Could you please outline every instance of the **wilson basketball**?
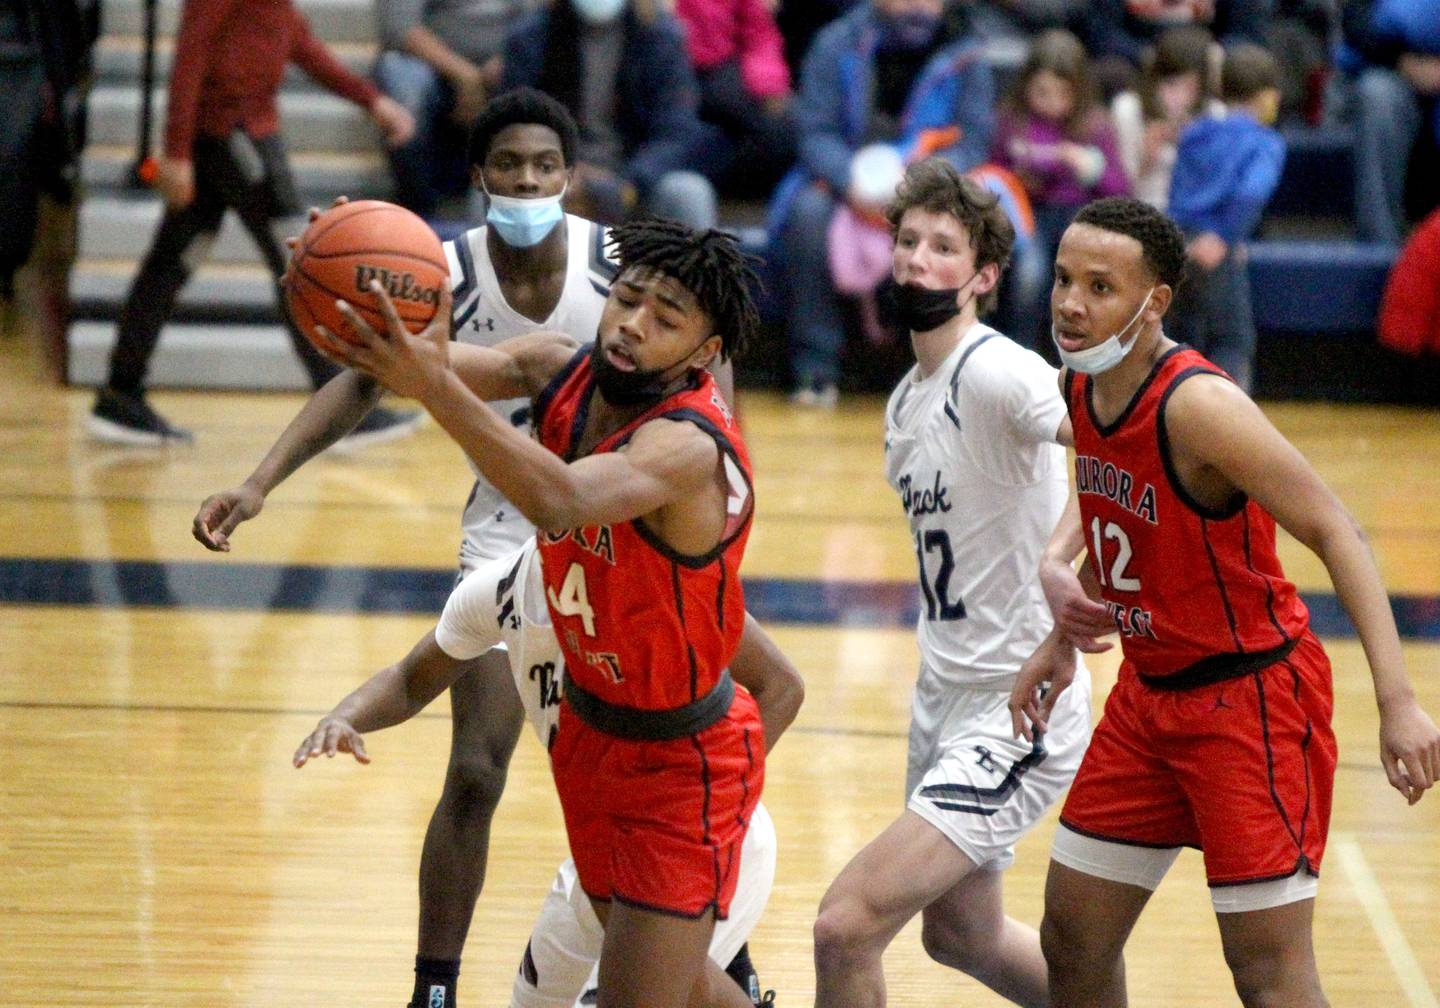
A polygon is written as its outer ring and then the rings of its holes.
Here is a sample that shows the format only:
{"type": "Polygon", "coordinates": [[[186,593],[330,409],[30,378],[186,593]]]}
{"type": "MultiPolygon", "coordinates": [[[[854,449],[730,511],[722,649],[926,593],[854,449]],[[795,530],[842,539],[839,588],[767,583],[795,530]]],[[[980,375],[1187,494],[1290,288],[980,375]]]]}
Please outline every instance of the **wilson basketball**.
{"type": "Polygon", "coordinates": [[[300,331],[322,350],[329,350],[324,339],[314,331],[318,323],[339,339],[349,339],[351,328],[334,304],[338,298],[349,303],[377,331],[385,330],[379,300],[370,289],[371,280],[380,281],[410,332],[418,332],[430,322],[438,307],[443,286],[449,282],[449,270],[440,239],[422,219],[406,209],[384,201],[362,200],[340,205],[320,214],[308,227],[295,246],[282,284],[287,307],[300,331]]]}

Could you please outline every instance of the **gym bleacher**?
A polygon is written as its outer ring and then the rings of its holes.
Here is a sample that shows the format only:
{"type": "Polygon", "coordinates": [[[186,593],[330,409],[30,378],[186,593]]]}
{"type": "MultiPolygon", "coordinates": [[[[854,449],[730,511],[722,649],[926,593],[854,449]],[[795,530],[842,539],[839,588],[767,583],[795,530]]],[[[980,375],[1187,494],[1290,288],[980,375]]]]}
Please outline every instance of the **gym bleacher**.
{"type": "MultiPolygon", "coordinates": [[[[1259,397],[1412,402],[1440,402],[1440,372],[1434,364],[1399,357],[1380,347],[1374,336],[1374,320],[1395,247],[1353,242],[1352,132],[1345,127],[1285,127],[1288,153],[1284,176],[1249,255],[1257,327],[1256,393],[1259,397]]],[[[82,168],[87,191],[80,218],[80,257],[70,282],[75,314],[67,366],[69,381],[88,386],[102,380],[119,308],[160,215],[159,198],[131,182],[139,120],[144,0],[106,0],[102,36],[96,51],[97,81],[90,99],[90,137],[82,168]]],[[[307,385],[280,325],[271,282],[254,247],[231,215],[209,259],[183,292],[152,365],[152,381],[157,386],[299,389],[307,385]]],[[[384,197],[389,175],[375,130],[358,109],[322,91],[292,67],[281,97],[282,128],[302,201],[325,206],[335,194],[384,197]]],[[[330,43],[351,68],[368,73],[376,46],[371,0],[298,0],[318,36],[330,43]]],[[[772,290],[763,300],[771,333],[740,373],[746,384],[779,384],[785,380],[784,342],[772,290]]],[[[152,136],[159,138],[179,0],[160,0],[152,136]]],[[[738,231],[752,251],[764,257],[763,206],[722,203],[722,224],[738,231]]],[[[877,374],[876,388],[886,388],[895,375],[877,374]]],[[[464,222],[454,218],[447,230],[457,230],[464,222]]]]}

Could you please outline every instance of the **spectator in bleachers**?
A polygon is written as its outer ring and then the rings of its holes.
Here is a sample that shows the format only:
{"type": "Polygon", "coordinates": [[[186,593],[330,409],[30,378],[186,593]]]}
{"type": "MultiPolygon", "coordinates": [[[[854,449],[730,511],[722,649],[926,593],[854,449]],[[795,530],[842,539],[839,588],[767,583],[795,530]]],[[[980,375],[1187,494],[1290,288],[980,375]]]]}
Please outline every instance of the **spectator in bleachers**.
{"type": "Polygon", "coordinates": [[[785,59],[783,41],[766,0],[675,0],[675,12],[686,28],[687,49],[698,80],[700,92],[700,117],[716,131],[714,155],[705,157],[706,173],[727,194],[749,197],[767,196],[793,163],[795,155],[794,121],[790,114],[791,74],[785,59]]]}
{"type": "Polygon", "coordinates": [[[1046,30],[1060,28],[1075,31],[1079,29],[1089,4],[1084,0],[967,0],[964,8],[972,34],[986,42],[991,54],[1004,60],[1011,66],[1019,66],[1032,39],[1046,30]]]}
{"type": "Polygon", "coordinates": [[[1204,111],[1221,112],[1224,106],[1212,98],[1209,84],[1213,39],[1207,30],[1193,25],[1168,30],[1160,35],[1146,61],[1134,90],[1126,90],[1115,96],[1111,108],[1121,158],[1133,183],[1135,196],[1163,211],[1167,208],[1171,177],[1181,130],[1204,111]]]}
{"type": "MultiPolygon", "coordinates": [[[[1406,199],[1407,171],[1418,143],[1427,145],[1432,159],[1440,138],[1440,0],[1352,0],[1341,9],[1345,48],[1341,61],[1355,77],[1356,125],[1355,170],[1357,236],[1359,240],[1400,244],[1407,229],[1406,199]]],[[[1430,183],[1420,201],[1427,210],[1440,195],[1432,178],[1419,184],[1430,183]]]]}
{"type": "MultiPolygon", "coordinates": [[[[121,311],[107,384],[99,390],[88,423],[93,437],[118,443],[153,444],[190,439],[189,433],[168,423],[145,400],[145,375],[161,331],[178,295],[215,240],[227,208],[233,208],[259,248],[278,285],[288,258],[272,224],[299,211],[298,202],[280,135],[276,98],[287,61],[293,61],[325,87],[365,109],[391,145],[405,142],[415,127],[410,113],[364,78],[349,71],[310,31],[308,22],[288,0],[185,0],[175,44],[163,149],[154,183],[165,201],[166,210],[121,311]]],[[[292,344],[316,389],[338,372],[286,318],[292,344]]],[[[419,414],[402,415],[378,408],[361,423],[366,429],[418,424],[419,414]]]]}
{"type": "Polygon", "coordinates": [[[98,4],[71,0],[22,0],[0,6],[0,84],[6,99],[0,110],[0,204],[6,216],[0,232],[0,336],[11,329],[14,274],[27,262],[35,242],[42,196],[48,195],[56,204],[69,206],[76,202],[79,154],[83,144],[84,106],[81,100],[89,73],[90,53],[98,27],[98,4]]]}
{"type": "Polygon", "coordinates": [[[792,71],[798,71],[816,34],[825,26],[858,5],[869,2],[869,0],[775,0],[774,5],[777,24],[784,40],[786,60],[792,71]]]}
{"type": "Polygon", "coordinates": [[[1061,235],[1079,207],[1097,198],[1130,195],[1131,185],[1118,149],[1114,127],[1092,84],[1089,60],[1081,41],[1065,30],[1044,31],[1032,44],[1021,72],[1002,107],[992,146],[990,161],[1013,172],[1025,186],[1035,217],[1035,239],[1027,246],[1017,247],[1009,280],[1001,295],[1001,327],[1019,343],[1035,350],[1049,353],[1049,294],[1054,256],[1061,235]]]}
{"type": "Polygon", "coordinates": [[[1332,55],[1338,23],[1338,10],[1341,0],[1276,0],[1274,13],[1265,32],[1267,48],[1275,55],[1281,69],[1281,105],[1279,121],[1283,123],[1302,123],[1317,127],[1323,119],[1327,85],[1332,69],[1332,55]]]}
{"type": "Polygon", "coordinates": [[[1409,356],[1440,356],[1440,209],[1436,209],[1418,226],[1396,260],[1386,284],[1378,321],[1379,337],[1382,344],[1409,356]]]}
{"type": "Polygon", "coordinates": [[[1189,261],[1185,283],[1177,293],[1170,314],[1170,334],[1178,341],[1188,343],[1232,376],[1245,392],[1251,391],[1256,333],[1252,310],[1245,247],[1279,181],[1285,157],[1285,142],[1272,127],[1280,103],[1278,62],[1262,47],[1239,43],[1226,53],[1221,75],[1221,97],[1226,107],[1223,117],[1201,116],[1182,133],[1172,180],[1169,213],[1185,234],[1189,261]]]}
{"type": "Polygon", "coordinates": [[[1094,0],[1087,11],[1085,41],[1096,63],[1096,76],[1107,99],[1130,85],[1142,64],[1145,51],[1165,29],[1185,25],[1204,26],[1226,46],[1234,42],[1264,43],[1276,0],[1094,0]]]}
{"type": "Polygon", "coordinates": [[[580,146],[566,202],[572,213],[612,225],[639,211],[673,219],[699,230],[715,226],[717,215],[714,186],[698,170],[704,131],[698,115],[699,89],[685,47],[683,25],[656,0],[554,0],[514,28],[505,42],[501,90],[529,85],[550,94],[569,110],[580,126],[580,146]]]}
{"type": "Polygon", "coordinates": [[[794,108],[800,132],[798,165],[776,191],[770,214],[772,241],[780,261],[788,304],[787,320],[796,403],[832,407],[838,398],[839,361],[845,334],[845,306],[832,281],[828,260],[828,234],[838,206],[848,206],[863,219],[883,213],[883,204],[863,198],[852,186],[852,161],[861,149],[879,143],[892,144],[907,162],[938,153],[964,171],[983,161],[993,128],[994,93],[991,70],[964,31],[964,17],[940,0],[868,0],[819,32],[805,60],[794,108]]]}
{"type": "Polygon", "coordinates": [[[379,88],[407,108],[418,124],[411,140],[389,151],[396,201],[423,216],[433,217],[442,199],[465,196],[471,189],[466,150],[469,128],[497,86],[500,73],[499,53],[510,25],[534,8],[536,0],[376,0],[376,15],[382,49],[373,71],[379,88]]]}

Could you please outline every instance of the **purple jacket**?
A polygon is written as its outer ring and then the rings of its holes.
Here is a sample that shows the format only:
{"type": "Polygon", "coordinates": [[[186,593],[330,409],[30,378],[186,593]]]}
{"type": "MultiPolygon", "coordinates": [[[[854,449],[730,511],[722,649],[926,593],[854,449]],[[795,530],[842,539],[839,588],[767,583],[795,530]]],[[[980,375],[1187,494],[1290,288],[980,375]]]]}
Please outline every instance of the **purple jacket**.
{"type": "Polygon", "coordinates": [[[1102,110],[1097,109],[1080,138],[1067,136],[1062,126],[1030,116],[1019,117],[1007,112],[1000,116],[991,150],[991,161],[1012,171],[1023,181],[1031,199],[1036,205],[1077,207],[1101,197],[1131,195],[1131,184],[1121,159],[1113,126],[1102,110]],[[1086,185],[1059,155],[1059,145],[1067,140],[1097,149],[1103,158],[1103,167],[1097,179],[1086,185]]]}

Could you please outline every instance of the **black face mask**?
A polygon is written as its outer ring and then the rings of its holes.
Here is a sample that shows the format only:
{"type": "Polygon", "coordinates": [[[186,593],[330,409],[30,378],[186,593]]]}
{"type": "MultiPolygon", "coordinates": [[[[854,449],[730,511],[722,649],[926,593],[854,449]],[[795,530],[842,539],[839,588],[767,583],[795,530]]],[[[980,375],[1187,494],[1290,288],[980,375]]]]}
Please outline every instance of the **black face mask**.
{"type": "Polygon", "coordinates": [[[675,379],[666,380],[662,377],[693,355],[694,350],[668,367],[623,371],[613,366],[597,341],[591,357],[591,365],[598,390],[607,404],[618,408],[649,407],[660,401],[667,393],[675,379]]]}
{"type": "Polygon", "coordinates": [[[911,332],[926,332],[937,328],[959,315],[962,310],[957,298],[962,287],[943,289],[929,289],[909,284],[901,284],[894,287],[894,300],[901,323],[911,332]]]}

